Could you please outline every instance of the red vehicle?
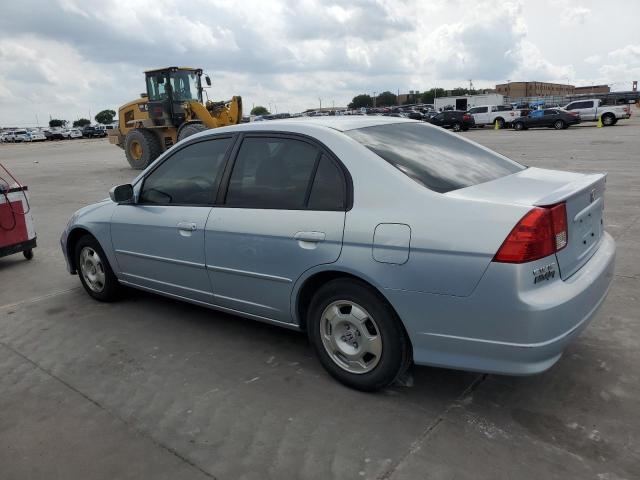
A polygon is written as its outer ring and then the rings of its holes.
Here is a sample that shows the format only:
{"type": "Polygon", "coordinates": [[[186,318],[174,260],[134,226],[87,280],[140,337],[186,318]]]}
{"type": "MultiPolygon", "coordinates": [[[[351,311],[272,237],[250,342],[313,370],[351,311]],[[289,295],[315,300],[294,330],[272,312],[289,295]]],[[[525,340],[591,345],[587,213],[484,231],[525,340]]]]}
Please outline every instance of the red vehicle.
{"type": "Polygon", "coordinates": [[[4,166],[0,163],[0,257],[22,252],[25,258],[29,260],[33,257],[33,250],[36,246],[36,237],[27,194],[27,186],[21,185],[15,178],[4,166]]]}

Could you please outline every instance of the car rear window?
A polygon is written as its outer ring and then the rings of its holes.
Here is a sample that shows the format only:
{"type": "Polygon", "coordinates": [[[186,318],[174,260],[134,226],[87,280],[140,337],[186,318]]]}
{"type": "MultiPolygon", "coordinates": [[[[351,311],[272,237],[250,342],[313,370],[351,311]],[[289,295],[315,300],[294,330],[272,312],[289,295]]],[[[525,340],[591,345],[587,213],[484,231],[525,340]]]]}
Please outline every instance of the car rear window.
{"type": "Polygon", "coordinates": [[[420,123],[401,123],[368,127],[343,132],[372,151],[410,177],[430,190],[442,193],[479,184],[518,172],[526,168],[522,165],[479,145],[436,127],[420,123]]]}

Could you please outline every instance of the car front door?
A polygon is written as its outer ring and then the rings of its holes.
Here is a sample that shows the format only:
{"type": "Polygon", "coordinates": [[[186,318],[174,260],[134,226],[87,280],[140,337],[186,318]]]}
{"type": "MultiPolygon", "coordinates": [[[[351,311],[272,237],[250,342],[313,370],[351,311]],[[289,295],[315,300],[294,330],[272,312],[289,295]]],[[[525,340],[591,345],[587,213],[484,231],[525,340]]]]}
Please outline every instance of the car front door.
{"type": "Polygon", "coordinates": [[[537,127],[542,126],[544,118],[544,112],[541,110],[533,110],[528,116],[528,122],[527,122],[529,127],[537,127]]]}
{"type": "Polygon", "coordinates": [[[143,180],[137,192],[137,201],[133,204],[121,204],[116,207],[111,222],[111,234],[121,279],[125,282],[175,296],[212,304],[213,294],[205,266],[204,244],[206,223],[215,200],[226,157],[232,142],[232,137],[203,140],[189,144],[178,150],[153,169],[143,180]]]}
{"type": "Polygon", "coordinates": [[[474,118],[477,124],[488,124],[489,122],[489,111],[488,107],[484,106],[486,107],[477,107],[477,112],[475,116],[474,114],[474,118]]]}
{"type": "Polygon", "coordinates": [[[291,323],[291,294],[294,283],[305,271],[317,265],[335,262],[341,253],[347,197],[347,184],[344,169],[331,154],[311,141],[299,137],[246,135],[242,140],[231,171],[226,174],[229,179],[218,198],[224,205],[214,209],[207,222],[205,247],[207,267],[213,287],[216,304],[227,309],[285,323],[291,323]]]}

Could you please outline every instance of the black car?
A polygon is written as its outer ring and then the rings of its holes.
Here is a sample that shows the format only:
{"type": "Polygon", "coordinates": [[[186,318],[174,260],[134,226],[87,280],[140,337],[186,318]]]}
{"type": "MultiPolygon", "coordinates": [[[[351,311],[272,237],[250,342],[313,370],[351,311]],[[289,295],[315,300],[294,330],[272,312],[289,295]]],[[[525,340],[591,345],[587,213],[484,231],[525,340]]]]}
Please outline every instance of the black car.
{"type": "Polygon", "coordinates": [[[445,128],[450,128],[456,131],[465,131],[474,126],[475,122],[473,116],[468,113],[463,111],[452,110],[450,111],[444,111],[430,118],[427,118],[426,121],[435,125],[445,128]]]}
{"type": "Polygon", "coordinates": [[[86,126],[82,129],[82,133],[83,137],[91,138],[94,137],[106,137],[107,133],[106,134],[106,130],[95,128],[97,127],[91,126],[86,126]]]}
{"type": "Polygon", "coordinates": [[[559,109],[543,109],[541,110],[533,110],[528,115],[520,117],[513,121],[512,125],[515,130],[524,130],[530,128],[538,128],[545,127],[558,129],[565,129],[572,125],[580,124],[579,114],[559,109]]]}

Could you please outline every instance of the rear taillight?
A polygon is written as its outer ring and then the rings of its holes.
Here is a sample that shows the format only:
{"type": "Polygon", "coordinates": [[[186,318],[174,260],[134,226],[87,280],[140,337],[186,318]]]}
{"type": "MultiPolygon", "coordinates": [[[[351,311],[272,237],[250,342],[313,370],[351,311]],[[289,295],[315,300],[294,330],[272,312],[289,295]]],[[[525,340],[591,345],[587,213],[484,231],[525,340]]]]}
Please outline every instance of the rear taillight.
{"type": "Polygon", "coordinates": [[[463,116],[463,120],[469,121],[471,119],[471,115],[469,114],[464,114],[463,116]]]}
{"type": "Polygon", "coordinates": [[[568,239],[566,209],[564,202],[550,207],[536,207],[528,212],[511,231],[496,254],[493,260],[497,262],[508,263],[525,263],[549,256],[566,247],[568,239]]]}

